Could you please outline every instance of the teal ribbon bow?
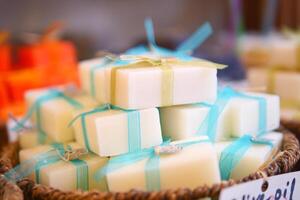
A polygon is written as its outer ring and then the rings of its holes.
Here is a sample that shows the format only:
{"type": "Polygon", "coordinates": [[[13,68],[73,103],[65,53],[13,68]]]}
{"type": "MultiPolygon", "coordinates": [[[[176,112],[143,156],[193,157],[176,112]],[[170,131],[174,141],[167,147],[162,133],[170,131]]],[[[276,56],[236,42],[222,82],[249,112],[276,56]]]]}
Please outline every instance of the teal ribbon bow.
{"type": "Polygon", "coordinates": [[[216,134],[218,121],[219,118],[224,109],[231,99],[235,97],[250,99],[252,99],[258,101],[259,107],[259,114],[258,118],[259,128],[257,132],[257,136],[260,136],[267,132],[266,128],[267,129],[266,125],[267,121],[267,103],[265,98],[256,96],[249,95],[236,91],[229,87],[225,87],[222,91],[218,91],[218,96],[216,102],[213,104],[204,104],[209,107],[211,107],[210,108],[209,112],[204,120],[199,127],[198,131],[197,131],[196,135],[208,135],[211,140],[215,141],[216,134]]]}
{"type": "Polygon", "coordinates": [[[137,110],[126,110],[119,107],[108,104],[106,104],[100,107],[99,107],[87,112],[84,112],[78,115],[70,122],[69,126],[73,124],[76,120],[80,118],[82,127],[82,129],[84,140],[85,147],[91,152],[91,148],[89,139],[87,134],[86,117],[88,116],[96,113],[108,111],[110,109],[117,110],[121,110],[125,112],[126,112],[127,116],[128,139],[128,148],[129,152],[133,152],[138,151],[142,149],[141,144],[141,137],[140,116],[140,112],[137,110]]]}
{"type": "MultiPolygon", "coordinates": [[[[145,28],[148,41],[149,49],[155,53],[156,53],[163,56],[181,58],[179,59],[186,60],[192,60],[193,58],[194,57],[188,55],[191,53],[203,43],[212,33],[212,28],[209,23],[206,22],[205,24],[200,27],[187,39],[177,47],[175,51],[167,49],[160,47],[156,44],[154,33],[153,23],[151,19],[147,18],[144,23],[145,28]]],[[[146,49],[141,49],[141,47],[139,47],[142,53],[146,53],[143,51],[146,49]]]]}
{"type": "Polygon", "coordinates": [[[35,112],[36,116],[36,128],[38,132],[38,141],[40,144],[44,144],[47,136],[41,125],[41,108],[42,104],[43,104],[54,99],[61,98],[63,99],[72,106],[77,109],[79,109],[83,108],[83,105],[77,101],[70,97],[64,94],[63,92],[56,89],[50,89],[44,94],[40,96],[36,99],[36,100],[22,119],[15,126],[11,128],[11,131],[18,131],[22,129],[25,125],[25,124],[35,112]]]}
{"type": "MultiPolygon", "coordinates": [[[[16,182],[21,180],[25,177],[29,176],[33,172],[35,171],[36,178],[36,183],[40,183],[40,170],[45,167],[58,162],[61,161],[63,156],[67,150],[73,150],[69,145],[66,149],[64,145],[60,143],[56,143],[52,145],[53,149],[47,152],[39,154],[30,159],[23,162],[17,166],[5,173],[4,176],[6,179],[12,182],[16,182]]],[[[68,161],[76,167],[76,177],[77,189],[85,190],[89,190],[89,171],[87,163],[83,160],[77,159],[68,161]]]]}
{"type": "MultiPolygon", "coordinates": [[[[99,181],[105,178],[108,174],[120,169],[124,167],[135,163],[140,161],[144,159],[148,159],[146,163],[144,171],[145,171],[146,189],[149,191],[157,191],[161,189],[160,180],[160,173],[159,169],[160,163],[160,158],[159,154],[156,149],[160,147],[167,147],[171,145],[170,140],[164,142],[164,143],[158,146],[140,150],[140,151],[129,153],[111,158],[106,165],[95,173],[95,180],[99,181]]],[[[200,140],[188,141],[174,145],[179,151],[182,149],[192,145],[197,144],[204,142],[209,142],[209,140],[200,140]]]]}
{"type": "MultiPolygon", "coordinates": [[[[195,59],[191,56],[189,54],[201,45],[212,33],[212,28],[209,23],[206,23],[196,30],[190,37],[177,47],[175,51],[164,48],[157,45],[155,39],[153,24],[152,20],[149,18],[147,18],[144,23],[145,28],[148,41],[148,47],[142,45],[129,49],[125,51],[125,55],[140,55],[145,54],[150,52],[155,53],[161,56],[168,57],[175,57],[187,61],[195,59]]],[[[121,66],[129,64],[129,61],[126,61],[118,59],[114,60],[106,57],[104,57],[102,61],[94,66],[92,66],[89,72],[90,80],[90,89],[91,95],[95,98],[96,94],[95,79],[95,74],[97,70],[112,66],[121,66]]]]}
{"type": "Polygon", "coordinates": [[[239,138],[223,150],[220,157],[219,164],[221,175],[222,180],[228,180],[230,177],[233,170],[237,165],[243,157],[248,150],[255,144],[263,145],[267,145],[273,148],[273,144],[271,141],[260,138],[255,138],[249,135],[245,135],[240,138],[239,138]]]}

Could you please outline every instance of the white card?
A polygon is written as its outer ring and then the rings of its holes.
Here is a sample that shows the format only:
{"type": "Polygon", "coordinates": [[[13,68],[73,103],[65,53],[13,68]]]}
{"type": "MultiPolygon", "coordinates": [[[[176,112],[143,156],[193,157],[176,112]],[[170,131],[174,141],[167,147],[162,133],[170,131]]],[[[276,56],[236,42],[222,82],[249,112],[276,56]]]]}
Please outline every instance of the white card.
{"type": "Polygon", "coordinates": [[[261,179],[244,183],[234,186],[225,189],[221,192],[219,200],[300,200],[300,170],[299,172],[295,172],[269,177],[265,180],[261,179]]]}

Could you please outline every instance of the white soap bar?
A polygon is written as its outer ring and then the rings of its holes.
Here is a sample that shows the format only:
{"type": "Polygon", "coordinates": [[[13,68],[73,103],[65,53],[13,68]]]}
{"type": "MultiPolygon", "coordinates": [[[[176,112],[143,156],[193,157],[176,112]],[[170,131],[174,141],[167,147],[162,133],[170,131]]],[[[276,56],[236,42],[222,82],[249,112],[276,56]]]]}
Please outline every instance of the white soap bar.
{"type": "Polygon", "coordinates": [[[265,37],[264,38],[258,35],[245,35],[239,39],[239,53],[242,61],[247,67],[265,65],[270,61],[271,54],[270,41],[270,39],[265,37]]]}
{"type": "Polygon", "coordinates": [[[299,41],[284,36],[280,34],[274,34],[274,33],[267,36],[256,36],[250,35],[242,37],[240,41],[240,55],[242,60],[247,66],[274,67],[281,67],[291,69],[298,67],[298,51],[299,41]]]}
{"type": "MultiPolygon", "coordinates": [[[[32,130],[27,130],[29,131],[23,131],[23,132],[19,134],[19,144],[21,149],[26,149],[35,147],[39,145],[38,133],[37,132],[32,130]]],[[[53,142],[51,138],[47,137],[45,141],[44,140],[44,144],[51,144],[53,142]]]]}
{"type": "MultiPolygon", "coordinates": [[[[137,111],[133,111],[137,114],[132,118],[130,113],[122,110],[108,110],[106,111],[93,113],[85,116],[85,122],[86,132],[83,131],[82,116],[73,123],[76,137],[76,141],[82,145],[84,145],[93,152],[101,156],[111,156],[123,154],[129,152],[129,130],[131,130],[129,126],[133,125],[136,129],[140,130],[140,139],[138,142],[143,149],[162,144],[162,137],[158,108],[151,108],[137,111]],[[130,119],[132,123],[128,123],[130,119]]],[[[138,135],[133,135],[133,140],[138,140],[138,135]]]]}
{"type": "MultiPolygon", "coordinates": [[[[77,110],[85,108],[92,108],[98,105],[92,98],[84,94],[76,94],[71,97],[75,101],[81,106],[77,107],[73,105],[64,98],[59,97],[48,100],[43,102],[39,107],[40,117],[40,122],[41,120],[40,126],[43,132],[53,139],[53,141],[58,142],[69,142],[74,140],[74,134],[72,129],[68,125],[71,120],[72,120],[74,112],[77,110]]],[[[40,98],[46,95],[49,90],[34,90],[27,92],[25,96],[28,107],[29,108],[40,98]]],[[[37,120],[36,114],[37,116],[37,111],[35,111],[32,116],[32,120],[35,127],[37,120]]]]}
{"type": "MultiPolygon", "coordinates": [[[[159,176],[160,188],[161,190],[170,189],[175,189],[183,187],[193,188],[205,185],[211,186],[212,184],[220,182],[220,176],[216,152],[211,143],[207,142],[204,142],[195,144],[185,147],[179,152],[172,154],[161,155],[159,159],[159,176]]],[[[108,186],[110,191],[127,191],[134,188],[140,190],[148,190],[145,172],[146,163],[150,159],[146,158],[142,160],[125,166],[109,173],[106,175],[108,186]]],[[[148,181],[151,182],[154,176],[148,176],[148,181]]]]}
{"type": "MultiPolygon", "coordinates": [[[[217,70],[212,67],[180,66],[173,65],[169,67],[172,69],[171,86],[170,91],[164,92],[161,86],[168,81],[163,80],[163,70],[158,67],[152,67],[146,64],[141,68],[131,67],[133,68],[117,68],[115,76],[115,99],[112,103],[111,96],[111,80],[112,72],[111,67],[101,67],[94,71],[94,76],[91,78],[91,71],[96,65],[92,62],[82,62],[80,65],[80,76],[83,89],[93,95],[100,103],[111,103],[125,109],[139,109],[164,106],[163,97],[165,95],[173,101],[167,103],[171,105],[185,104],[205,101],[212,102],[215,100],[217,91],[217,70]],[[91,84],[94,84],[94,92],[91,92],[91,84]]],[[[216,64],[209,62],[208,66],[216,66],[216,64]]]]}
{"type": "MultiPolygon", "coordinates": [[[[219,117],[216,126],[217,126],[215,140],[218,141],[233,137],[240,137],[245,134],[250,134],[255,135],[259,129],[259,102],[253,99],[237,97],[233,97],[226,105],[219,117]]],[[[174,140],[186,139],[195,136],[201,125],[204,121],[208,114],[210,107],[199,104],[192,105],[187,105],[175,106],[160,108],[160,112],[162,131],[163,135],[170,137],[174,140]]],[[[279,127],[280,115],[279,99],[278,96],[259,93],[246,93],[248,95],[266,98],[267,108],[266,118],[267,116],[266,127],[267,131],[273,130],[279,127]]]]}
{"type": "MultiPolygon", "coordinates": [[[[41,168],[39,173],[40,173],[39,183],[50,186],[57,189],[66,190],[77,190],[77,179],[76,166],[72,163],[61,160],[52,164],[50,164],[41,168]]],[[[107,160],[106,158],[100,158],[94,154],[90,153],[81,157],[80,156],[80,160],[85,161],[88,167],[87,169],[88,175],[87,179],[88,186],[87,186],[89,190],[96,189],[104,192],[107,188],[105,182],[99,182],[95,181],[94,177],[94,173],[98,170],[104,165],[106,164],[107,160]]],[[[54,148],[50,145],[42,145],[37,147],[29,149],[21,150],[19,154],[20,156],[20,163],[32,159],[32,157],[36,156],[40,154],[45,153],[54,148]]],[[[75,143],[68,144],[74,149],[82,148],[81,146],[75,143]]],[[[36,180],[36,173],[35,171],[28,177],[33,180],[36,180]]]]}
{"type": "Polygon", "coordinates": [[[92,96],[102,104],[109,101],[108,97],[109,97],[110,76],[109,75],[105,75],[106,73],[110,74],[110,71],[105,70],[106,65],[104,64],[107,60],[102,57],[98,58],[95,58],[82,61],[79,64],[79,75],[81,86],[81,87],[85,92],[90,94],[92,96]],[[91,87],[94,86],[94,88],[91,87]]]}
{"type": "Polygon", "coordinates": [[[296,72],[288,71],[283,71],[273,72],[263,69],[256,69],[252,68],[254,69],[249,69],[248,74],[248,78],[250,86],[257,87],[263,87],[261,86],[269,87],[267,86],[273,85],[273,87],[274,93],[275,93],[280,96],[280,98],[284,101],[293,101],[297,102],[300,101],[300,73],[296,72]],[[271,80],[273,80],[273,84],[271,83],[271,80]]]}
{"type": "Polygon", "coordinates": [[[271,51],[270,54],[270,59],[268,65],[271,67],[281,67],[293,69],[293,68],[298,67],[298,60],[298,53],[299,43],[295,40],[293,40],[288,38],[284,38],[282,37],[283,38],[278,38],[273,40],[270,44],[271,51]]]}
{"type": "Polygon", "coordinates": [[[281,111],[281,118],[282,120],[286,120],[290,121],[291,120],[300,121],[300,111],[299,109],[291,108],[282,108],[281,111]]]}
{"type": "MultiPolygon", "coordinates": [[[[268,162],[279,150],[281,146],[283,136],[282,133],[276,132],[271,132],[267,134],[262,136],[263,139],[267,139],[271,141],[273,144],[273,148],[267,145],[255,144],[252,145],[243,156],[242,158],[235,167],[231,173],[231,177],[230,178],[237,180],[238,180],[247,176],[255,172],[262,166],[268,162]]],[[[215,147],[217,151],[219,159],[220,159],[222,151],[232,143],[232,142],[228,141],[226,142],[221,142],[215,143],[215,147]]]]}

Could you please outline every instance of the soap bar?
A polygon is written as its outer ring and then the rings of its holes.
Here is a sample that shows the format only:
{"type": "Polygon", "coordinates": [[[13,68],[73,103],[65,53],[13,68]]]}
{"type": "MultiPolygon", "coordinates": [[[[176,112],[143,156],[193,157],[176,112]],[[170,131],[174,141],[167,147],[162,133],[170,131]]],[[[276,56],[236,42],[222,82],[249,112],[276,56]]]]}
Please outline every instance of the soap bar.
{"type": "Polygon", "coordinates": [[[290,38],[279,37],[270,42],[271,53],[270,51],[270,59],[268,65],[270,67],[279,67],[289,69],[294,69],[298,67],[300,67],[298,61],[299,54],[298,50],[299,46],[299,42],[295,40],[290,39],[290,38]]]}
{"type": "Polygon", "coordinates": [[[298,59],[299,49],[298,51],[299,45],[299,41],[284,36],[279,34],[270,34],[272,35],[262,37],[256,36],[247,36],[242,38],[240,42],[240,53],[242,61],[244,62],[246,66],[250,66],[255,67],[255,66],[266,67],[270,68],[279,67],[287,69],[294,69],[299,67],[298,59]]]}
{"type": "MultiPolygon", "coordinates": [[[[79,166],[75,165],[72,161],[65,161],[61,160],[42,167],[39,171],[39,178],[36,177],[36,171],[31,174],[29,178],[36,181],[41,184],[50,186],[57,189],[66,190],[86,189],[89,190],[96,189],[101,191],[105,191],[107,186],[105,182],[96,182],[94,178],[94,173],[98,170],[107,162],[107,158],[101,158],[91,153],[86,154],[88,155],[83,155],[78,159],[82,161],[74,161],[77,162],[82,162],[87,164],[80,170],[79,166]],[[86,185],[82,185],[83,182],[86,185]]],[[[33,157],[43,153],[49,152],[49,151],[55,149],[50,145],[42,145],[37,147],[29,149],[21,150],[19,154],[21,164],[26,161],[32,159],[33,157]]],[[[81,146],[75,143],[68,144],[74,149],[82,148],[81,146]]]]}
{"type": "MultiPolygon", "coordinates": [[[[211,186],[212,184],[220,182],[220,176],[216,152],[211,143],[207,141],[206,142],[202,141],[202,142],[197,143],[183,147],[183,149],[178,152],[172,154],[152,155],[152,157],[145,158],[137,162],[134,162],[115,170],[109,172],[106,176],[109,190],[117,192],[126,191],[131,189],[146,190],[156,190],[175,189],[183,187],[192,188],[203,185],[211,186]]],[[[178,142],[170,143],[173,145],[181,144],[187,141],[180,141],[178,142]]]]}
{"type": "Polygon", "coordinates": [[[268,91],[276,94],[280,96],[282,103],[287,102],[299,102],[300,100],[300,73],[291,71],[275,71],[263,69],[259,69],[253,68],[248,71],[248,78],[250,86],[255,87],[260,87],[264,86],[268,88],[268,91]],[[291,91],[292,88],[292,93],[291,91]]]}
{"type": "Polygon", "coordinates": [[[76,141],[91,151],[101,156],[113,156],[123,154],[134,150],[138,150],[162,144],[162,137],[158,108],[151,108],[137,111],[126,111],[117,109],[92,112],[80,113],[80,119],[74,120],[73,126],[75,131],[76,141]]]}
{"type": "Polygon", "coordinates": [[[296,108],[282,108],[281,111],[281,119],[284,120],[290,121],[291,120],[296,121],[300,121],[300,110],[296,108]]]}
{"type": "MultiPolygon", "coordinates": [[[[270,132],[270,133],[263,135],[262,138],[270,140],[273,145],[272,149],[271,147],[267,145],[257,144],[252,144],[251,146],[246,152],[241,159],[234,168],[232,172],[231,171],[231,176],[230,178],[237,180],[238,180],[247,176],[257,171],[259,168],[268,163],[280,149],[281,148],[282,140],[283,136],[282,133],[276,132],[270,132]]],[[[221,142],[215,143],[215,147],[219,158],[221,157],[221,154],[224,149],[233,143],[229,141],[224,141],[226,142],[221,142]]]]}
{"type": "Polygon", "coordinates": [[[245,66],[249,67],[266,65],[269,61],[271,56],[271,51],[269,39],[265,37],[263,38],[258,35],[255,35],[251,34],[249,35],[244,35],[244,36],[240,38],[239,44],[240,44],[239,52],[241,59],[245,66]]]}
{"type": "Polygon", "coordinates": [[[164,67],[152,66],[148,63],[131,67],[108,67],[105,63],[106,59],[100,60],[93,60],[80,63],[80,76],[83,89],[88,92],[97,99],[100,103],[110,103],[126,109],[139,109],[192,103],[205,101],[212,102],[216,99],[217,87],[216,67],[219,65],[217,64],[203,60],[203,66],[184,66],[172,64],[164,67]]]}
{"type": "MultiPolygon", "coordinates": [[[[216,141],[225,140],[231,137],[240,137],[245,134],[249,134],[256,135],[259,130],[259,101],[255,99],[235,96],[229,100],[220,114],[216,122],[214,121],[210,122],[206,119],[210,110],[211,112],[211,107],[205,104],[196,104],[175,106],[160,108],[160,112],[162,131],[163,135],[170,137],[174,140],[186,139],[194,136],[197,134],[208,134],[202,128],[204,123],[208,124],[209,130],[214,128],[216,125],[216,131],[213,139],[216,141]]],[[[279,127],[280,114],[279,109],[280,109],[278,96],[259,93],[245,93],[250,96],[261,97],[266,100],[266,131],[270,131],[279,127]]]]}
{"type": "MultiPolygon", "coordinates": [[[[19,134],[19,144],[21,149],[27,149],[35,147],[39,145],[38,133],[37,132],[32,130],[27,130],[29,131],[23,131],[23,132],[19,134]]],[[[50,144],[54,141],[48,137],[47,136],[43,144],[50,144]]]]}
{"type": "Polygon", "coordinates": [[[105,77],[109,77],[109,75],[105,76],[104,76],[105,72],[109,72],[105,69],[106,65],[106,61],[104,58],[100,57],[82,61],[79,64],[79,77],[82,89],[86,92],[88,93],[101,103],[109,102],[108,96],[109,96],[108,90],[109,86],[109,81],[105,77]],[[98,86],[100,87],[95,87],[98,86]]]}
{"type": "Polygon", "coordinates": [[[53,141],[58,142],[68,142],[74,140],[74,136],[72,128],[68,127],[68,125],[72,119],[74,112],[81,109],[88,108],[92,108],[98,105],[94,100],[85,94],[77,93],[69,95],[68,94],[64,94],[58,89],[53,92],[53,90],[41,89],[43,90],[34,90],[27,92],[25,96],[28,107],[29,108],[32,106],[38,105],[33,114],[32,115],[32,120],[34,125],[36,125],[39,132],[43,132],[53,139],[53,141]],[[62,96],[57,94],[57,90],[60,91],[58,94],[63,94],[62,96]]]}

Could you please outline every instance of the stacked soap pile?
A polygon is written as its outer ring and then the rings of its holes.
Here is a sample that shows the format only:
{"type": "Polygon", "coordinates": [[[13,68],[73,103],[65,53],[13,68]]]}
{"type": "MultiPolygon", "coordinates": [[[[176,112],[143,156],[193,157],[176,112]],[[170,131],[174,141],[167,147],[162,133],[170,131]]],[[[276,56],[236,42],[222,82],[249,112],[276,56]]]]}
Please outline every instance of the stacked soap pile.
{"type": "Polygon", "coordinates": [[[152,43],[152,50],[137,47],[126,52],[126,56],[107,56],[102,58],[84,61],[80,65],[80,75],[82,83],[82,91],[63,87],[31,91],[26,94],[26,100],[29,108],[28,115],[13,128],[18,129],[26,129],[27,133],[21,134],[20,142],[24,149],[20,151],[20,165],[6,174],[7,178],[15,180],[28,176],[39,183],[66,190],[80,189],[85,190],[97,189],[103,191],[126,191],[133,188],[150,191],[183,187],[193,188],[203,185],[211,185],[230,178],[239,179],[258,169],[272,159],[280,147],[283,134],[271,131],[279,127],[279,97],[272,95],[253,93],[241,93],[229,88],[218,89],[216,72],[222,65],[189,56],[181,51],[172,51],[161,48],[152,43]],[[25,122],[27,118],[31,118],[32,129],[27,128],[25,122]]]}
{"type": "Polygon", "coordinates": [[[300,84],[300,76],[299,69],[300,65],[299,52],[299,38],[297,34],[291,32],[287,32],[281,35],[277,34],[271,35],[251,37],[245,37],[241,42],[241,57],[247,67],[248,65],[248,78],[250,85],[256,88],[259,87],[265,87],[269,93],[273,93],[279,95],[281,98],[281,103],[283,110],[281,117],[291,119],[297,117],[299,110],[300,94],[299,96],[300,84]],[[293,92],[287,88],[293,86],[293,92]]]}

